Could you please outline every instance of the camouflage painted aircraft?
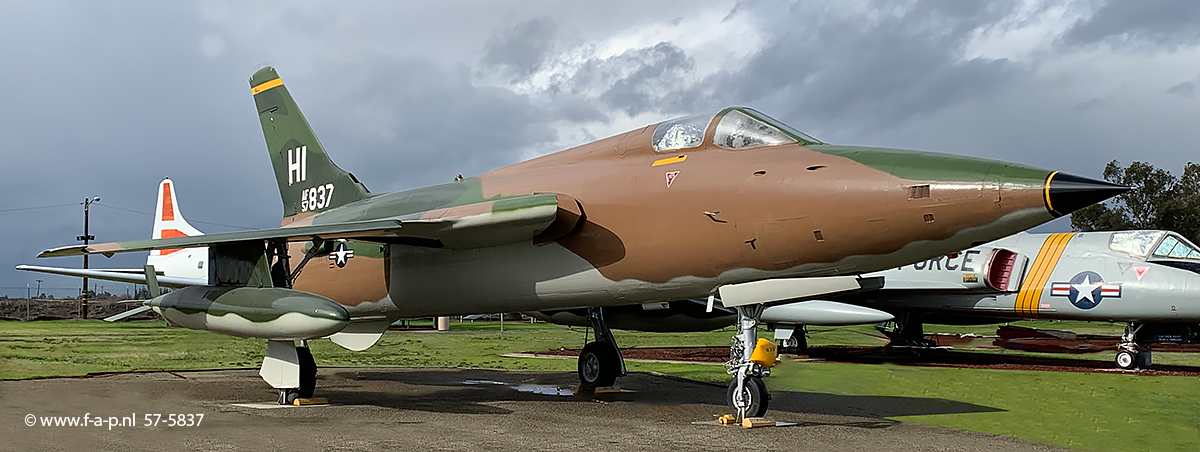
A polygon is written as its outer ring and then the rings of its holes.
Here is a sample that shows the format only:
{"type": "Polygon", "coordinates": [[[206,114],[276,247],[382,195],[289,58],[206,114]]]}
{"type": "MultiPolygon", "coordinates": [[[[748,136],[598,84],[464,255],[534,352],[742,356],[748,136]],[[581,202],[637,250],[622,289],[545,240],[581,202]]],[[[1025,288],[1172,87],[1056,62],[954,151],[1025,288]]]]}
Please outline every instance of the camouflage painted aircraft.
{"type": "Polygon", "coordinates": [[[923,336],[923,322],[953,324],[990,324],[1022,319],[1054,319],[1127,323],[1115,360],[1119,368],[1149,367],[1151,363],[1150,343],[1195,341],[1200,320],[1200,248],[1175,232],[1138,230],[1134,231],[1039,234],[1022,233],[967,250],[868,275],[885,278],[883,289],[834,299],[887,311],[896,315],[894,328],[886,332],[894,344],[908,346],[932,346],[923,336]]]}
{"type": "Polygon", "coordinates": [[[273,67],[256,72],[249,81],[285,210],[281,228],[276,229],[59,247],[42,252],[43,257],[209,247],[208,285],[186,287],[148,301],[168,319],[185,326],[269,340],[262,375],[287,399],[311,394],[315,367],[305,341],[327,336],[344,345],[370,346],[394,319],[481,313],[586,308],[597,338],[581,352],[579,369],[583,388],[609,385],[624,372],[623,359],[599,307],[716,297],[739,317],[731,355],[729,399],[739,417],[763,414],[769,397],[762,380],[773,363],[773,345],[756,337],[764,307],[881,287],[881,279],[858,276],[959,250],[1018,232],[1125,191],[1125,187],[1017,164],[925,152],[825,144],[753,109],[734,108],[667,121],[450,183],[388,194],[371,194],[356,177],[333,164],[273,67]],[[332,265],[306,266],[314,258],[333,254],[332,265]]]}

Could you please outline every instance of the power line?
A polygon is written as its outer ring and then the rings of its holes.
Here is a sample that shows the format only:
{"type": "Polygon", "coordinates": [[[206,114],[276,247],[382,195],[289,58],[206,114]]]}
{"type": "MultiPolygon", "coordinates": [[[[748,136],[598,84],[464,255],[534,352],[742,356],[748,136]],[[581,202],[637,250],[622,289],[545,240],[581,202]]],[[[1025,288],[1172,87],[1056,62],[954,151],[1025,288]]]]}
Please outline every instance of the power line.
{"type": "MultiPolygon", "coordinates": [[[[102,204],[96,203],[95,206],[110,208],[143,215],[154,217],[154,213],[147,212],[115,206],[110,204],[102,204]]],[[[227,227],[246,230],[254,230],[259,228],[254,228],[242,226],[224,224],[220,223],[192,220],[188,220],[189,223],[193,223],[204,224],[227,227]]]]}
{"type": "Polygon", "coordinates": [[[48,205],[44,206],[26,207],[22,208],[0,209],[0,212],[11,212],[44,209],[62,207],[75,206],[80,203],[67,203],[69,204],[48,205]]]}

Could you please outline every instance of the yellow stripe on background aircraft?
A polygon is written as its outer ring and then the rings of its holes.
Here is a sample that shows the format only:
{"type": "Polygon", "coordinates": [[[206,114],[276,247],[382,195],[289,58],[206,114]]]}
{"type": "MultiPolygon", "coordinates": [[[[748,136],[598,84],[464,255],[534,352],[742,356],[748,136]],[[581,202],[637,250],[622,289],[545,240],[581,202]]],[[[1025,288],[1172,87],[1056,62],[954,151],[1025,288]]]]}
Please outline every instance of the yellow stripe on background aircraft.
{"type": "Polygon", "coordinates": [[[737,313],[728,399],[738,418],[762,415],[770,398],[762,379],[774,364],[756,352],[775,348],[756,336],[765,308],[880,288],[883,278],[860,276],[960,250],[1009,235],[1126,191],[1126,187],[1017,164],[928,152],[826,144],[751,108],[735,107],[667,121],[453,182],[395,193],[372,194],[356,177],[333,164],[273,67],[253,74],[249,82],[283,204],[282,228],[252,231],[68,246],[45,250],[39,258],[208,247],[208,284],[184,287],[146,302],[181,326],[269,340],[261,375],[280,391],[280,402],[312,394],[316,368],[305,341],[325,337],[369,347],[393,320],[418,317],[584,308],[597,337],[580,354],[579,373],[584,390],[609,385],[624,373],[623,359],[600,308],[701,298],[737,313]],[[332,265],[308,265],[315,257],[332,265]]]}

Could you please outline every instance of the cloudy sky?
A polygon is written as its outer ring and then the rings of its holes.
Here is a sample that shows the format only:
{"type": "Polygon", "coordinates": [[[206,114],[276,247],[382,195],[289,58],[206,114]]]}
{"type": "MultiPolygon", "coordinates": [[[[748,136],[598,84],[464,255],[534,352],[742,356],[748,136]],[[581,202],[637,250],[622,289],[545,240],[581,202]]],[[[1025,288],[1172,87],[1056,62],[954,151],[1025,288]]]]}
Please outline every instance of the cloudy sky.
{"type": "MultiPolygon", "coordinates": [[[[0,294],[24,297],[25,285],[44,278],[43,292],[68,296],[78,280],[10,270],[19,263],[79,266],[79,258],[34,261],[38,250],[71,243],[82,231],[82,199],[101,195],[91,212],[91,230],[102,241],[149,237],[157,183],[165,176],[176,181],[181,210],[194,225],[208,233],[277,226],[282,211],[246,78],[263,65],[275,65],[333,158],[378,193],[450,181],[456,173],[475,174],[666,119],[734,104],[752,106],[827,142],[911,148],[1003,159],[1097,178],[1106,162],[1140,160],[1175,171],[1200,155],[1200,4],[1195,0],[1117,1],[673,1],[611,0],[586,6],[561,1],[377,2],[75,1],[0,1],[0,131],[2,135],[0,234],[10,246],[0,259],[0,294]]],[[[140,267],[145,255],[93,258],[93,267],[140,267]]],[[[123,294],[128,284],[97,282],[123,294]]]]}

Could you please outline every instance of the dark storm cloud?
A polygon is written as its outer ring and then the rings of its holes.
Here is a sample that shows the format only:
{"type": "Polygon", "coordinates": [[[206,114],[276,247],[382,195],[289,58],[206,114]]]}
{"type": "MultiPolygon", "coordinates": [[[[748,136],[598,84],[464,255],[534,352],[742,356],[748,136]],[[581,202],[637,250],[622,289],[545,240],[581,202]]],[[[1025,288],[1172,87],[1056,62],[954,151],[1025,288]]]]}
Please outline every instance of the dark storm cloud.
{"type": "Polygon", "coordinates": [[[1134,43],[1142,41],[1173,46],[1194,44],[1200,36],[1200,2],[1193,0],[1154,0],[1126,1],[1116,0],[1107,2],[1091,16],[1075,23],[1062,37],[1063,43],[1069,45],[1088,45],[1101,42],[1134,43]]]}
{"type": "MultiPolygon", "coordinates": [[[[555,130],[546,124],[552,117],[522,96],[501,88],[473,85],[467,67],[445,65],[425,57],[372,60],[370,66],[328,70],[312,86],[339,86],[325,99],[335,99],[334,104],[325,104],[309,113],[310,121],[340,165],[351,171],[376,191],[409,188],[450,181],[456,173],[472,174],[485,171],[518,160],[520,152],[527,146],[554,141],[557,137],[555,130]],[[442,168],[446,173],[429,172],[430,168],[442,168]]],[[[304,109],[306,93],[294,87],[293,94],[304,109]]]]}
{"type": "Polygon", "coordinates": [[[1172,86],[1166,90],[1166,94],[1175,95],[1183,97],[1190,97],[1194,94],[1195,86],[1192,82],[1183,82],[1172,86]]]}
{"type": "Polygon", "coordinates": [[[869,128],[895,124],[913,116],[933,112],[952,104],[997,90],[1021,70],[1008,60],[962,59],[958,55],[977,28],[1007,15],[1011,11],[978,2],[931,1],[914,3],[910,9],[881,14],[876,21],[866,21],[859,17],[811,16],[811,11],[795,9],[787,17],[812,17],[804,21],[778,19],[762,11],[770,40],[764,48],[752,57],[744,69],[719,73],[700,85],[690,97],[710,100],[709,108],[721,104],[758,104],[783,117],[800,118],[805,122],[850,122],[869,128]]]}
{"type": "Polygon", "coordinates": [[[678,88],[687,85],[684,81],[694,66],[692,59],[680,48],[670,43],[662,42],[653,46],[629,50],[610,58],[589,60],[570,81],[560,81],[559,89],[565,91],[577,86],[594,86],[605,87],[597,99],[632,116],[647,112],[663,112],[680,111],[689,101],[678,88]]]}
{"type": "Polygon", "coordinates": [[[537,70],[546,56],[553,49],[556,27],[552,19],[545,17],[539,17],[517,25],[490,38],[484,45],[484,54],[481,60],[484,64],[506,70],[518,77],[526,76],[537,70]]]}

